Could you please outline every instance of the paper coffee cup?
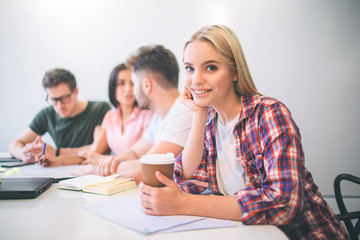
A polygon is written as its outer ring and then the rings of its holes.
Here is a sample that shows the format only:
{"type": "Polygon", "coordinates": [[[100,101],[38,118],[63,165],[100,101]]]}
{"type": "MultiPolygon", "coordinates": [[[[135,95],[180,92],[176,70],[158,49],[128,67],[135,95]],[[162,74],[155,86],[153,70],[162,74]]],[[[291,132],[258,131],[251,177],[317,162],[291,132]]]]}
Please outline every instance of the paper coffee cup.
{"type": "Polygon", "coordinates": [[[142,166],[142,176],[144,184],[154,187],[163,187],[164,185],[160,182],[157,179],[155,175],[156,171],[159,171],[170,179],[173,179],[173,172],[175,160],[174,154],[172,153],[169,153],[165,154],[151,154],[143,155],[140,160],[140,162],[142,166]]]}

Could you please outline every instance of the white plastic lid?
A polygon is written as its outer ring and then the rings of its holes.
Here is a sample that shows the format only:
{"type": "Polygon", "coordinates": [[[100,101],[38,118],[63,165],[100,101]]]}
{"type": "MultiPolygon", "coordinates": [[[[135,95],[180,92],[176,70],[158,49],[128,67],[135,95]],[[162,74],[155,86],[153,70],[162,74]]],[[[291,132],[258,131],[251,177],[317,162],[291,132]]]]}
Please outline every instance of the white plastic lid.
{"type": "Polygon", "coordinates": [[[151,154],[143,155],[140,160],[140,163],[149,164],[171,164],[175,162],[174,154],[172,153],[168,153],[164,154],[151,154]]]}

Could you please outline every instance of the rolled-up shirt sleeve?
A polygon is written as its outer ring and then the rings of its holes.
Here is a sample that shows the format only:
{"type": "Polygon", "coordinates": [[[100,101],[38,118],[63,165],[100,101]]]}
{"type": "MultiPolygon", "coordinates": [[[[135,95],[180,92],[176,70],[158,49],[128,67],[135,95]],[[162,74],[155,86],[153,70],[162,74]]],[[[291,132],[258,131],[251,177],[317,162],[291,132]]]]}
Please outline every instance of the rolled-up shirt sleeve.
{"type": "Polygon", "coordinates": [[[191,179],[186,180],[183,178],[182,169],[182,154],[179,155],[176,160],[174,168],[174,179],[177,184],[182,188],[184,192],[196,194],[200,193],[206,190],[206,186],[208,182],[207,166],[206,162],[207,156],[206,152],[207,151],[203,152],[203,156],[200,164],[196,170],[191,178],[191,179]]]}

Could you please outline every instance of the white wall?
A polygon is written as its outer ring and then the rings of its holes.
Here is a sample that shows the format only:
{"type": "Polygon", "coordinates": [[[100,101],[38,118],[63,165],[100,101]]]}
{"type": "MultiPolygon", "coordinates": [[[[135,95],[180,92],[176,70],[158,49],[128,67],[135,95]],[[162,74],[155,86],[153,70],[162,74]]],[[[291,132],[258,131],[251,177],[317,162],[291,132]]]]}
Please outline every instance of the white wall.
{"type": "MultiPolygon", "coordinates": [[[[0,130],[0,151],[7,151],[8,144],[26,128],[37,111],[46,106],[45,93],[41,86],[41,79],[46,70],[56,67],[68,68],[77,77],[81,99],[107,100],[107,80],[113,67],[124,60],[130,52],[142,45],[152,43],[163,44],[174,52],[181,64],[183,45],[190,35],[204,25],[215,24],[225,24],[236,32],[242,44],[254,79],[260,91],[265,94],[282,100],[290,109],[301,130],[306,159],[306,164],[324,195],[333,195],[333,180],[337,174],[345,172],[360,175],[360,161],[358,151],[360,144],[360,131],[358,125],[360,115],[359,98],[360,83],[358,73],[360,58],[360,0],[297,0],[291,1],[269,0],[222,0],[183,0],[179,1],[163,0],[92,1],[60,0],[0,0],[0,104],[1,109],[0,130]]],[[[347,194],[354,195],[355,190],[349,188],[347,194]]]]}

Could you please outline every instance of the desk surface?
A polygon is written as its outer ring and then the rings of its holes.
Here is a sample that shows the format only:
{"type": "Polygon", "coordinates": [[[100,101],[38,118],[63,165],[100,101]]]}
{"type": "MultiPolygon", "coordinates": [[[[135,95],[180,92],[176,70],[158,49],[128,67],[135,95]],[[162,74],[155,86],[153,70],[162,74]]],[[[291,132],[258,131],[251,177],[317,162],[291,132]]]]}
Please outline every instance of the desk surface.
{"type": "Polygon", "coordinates": [[[130,190],[110,196],[105,196],[79,192],[58,189],[56,183],[50,188],[36,199],[22,200],[0,200],[0,215],[1,219],[0,228],[0,239],[35,239],[39,240],[46,239],[150,239],[208,239],[217,239],[221,238],[226,239],[287,239],[286,237],[277,227],[268,225],[247,226],[238,221],[238,227],[201,230],[172,233],[162,233],[145,236],[102,218],[91,213],[82,208],[83,204],[124,196],[138,195],[139,191],[138,188],[130,190]]]}

